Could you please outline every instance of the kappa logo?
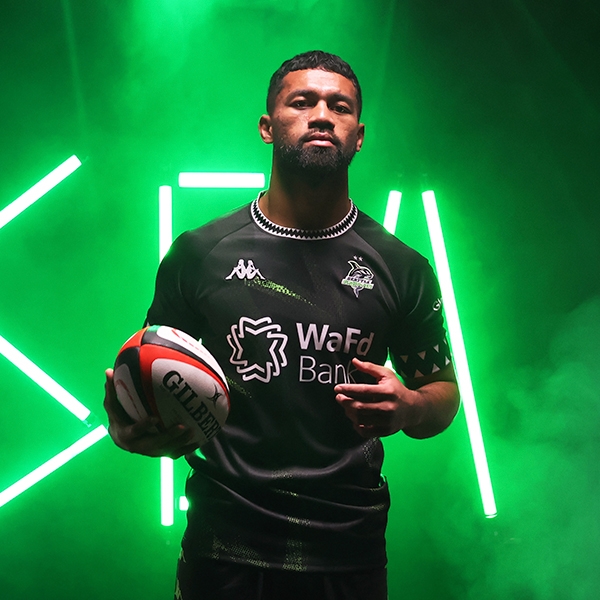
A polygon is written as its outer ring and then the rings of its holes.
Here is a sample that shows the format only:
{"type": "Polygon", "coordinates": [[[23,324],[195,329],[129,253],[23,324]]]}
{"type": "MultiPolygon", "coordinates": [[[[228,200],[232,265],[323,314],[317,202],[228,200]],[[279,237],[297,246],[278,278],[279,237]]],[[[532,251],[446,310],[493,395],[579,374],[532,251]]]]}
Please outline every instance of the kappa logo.
{"type": "Polygon", "coordinates": [[[260,279],[265,279],[258,268],[256,267],[251,259],[248,260],[246,266],[244,259],[239,259],[237,265],[233,268],[231,272],[225,279],[230,281],[235,276],[241,280],[248,279],[246,280],[251,280],[257,277],[260,279]]]}
{"type": "Polygon", "coordinates": [[[280,375],[281,369],[287,365],[285,350],[288,340],[288,336],[282,333],[280,325],[272,322],[270,316],[255,320],[245,317],[241,317],[237,324],[232,325],[230,335],[227,336],[227,340],[233,351],[230,360],[244,381],[255,379],[267,384],[271,379],[280,375]]]}
{"type": "Polygon", "coordinates": [[[356,260],[351,260],[347,261],[351,268],[345,278],[341,280],[342,285],[350,286],[358,299],[359,293],[364,289],[373,289],[374,285],[373,283],[374,275],[372,271],[367,267],[358,263],[357,260],[363,260],[359,258],[356,260]]]}

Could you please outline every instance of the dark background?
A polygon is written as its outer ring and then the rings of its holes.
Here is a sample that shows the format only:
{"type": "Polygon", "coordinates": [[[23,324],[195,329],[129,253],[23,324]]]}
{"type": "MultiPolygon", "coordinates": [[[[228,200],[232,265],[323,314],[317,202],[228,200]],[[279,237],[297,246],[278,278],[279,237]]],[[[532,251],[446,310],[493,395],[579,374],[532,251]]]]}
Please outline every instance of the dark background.
{"type": "MultiPolygon", "coordinates": [[[[352,65],[363,85],[366,141],[351,170],[351,194],[359,207],[381,220],[390,188],[404,192],[397,235],[430,257],[420,193],[429,187],[436,191],[498,508],[496,519],[484,519],[462,410],[453,426],[438,438],[418,442],[399,435],[387,440],[386,472],[393,496],[389,533],[390,599],[591,599],[599,588],[598,378],[600,319],[600,165],[600,10],[593,0],[400,1],[130,0],[119,2],[3,0],[0,9],[0,210],[73,153],[84,161],[82,168],[0,231],[0,333],[102,418],[103,374],[123,341],[141,325],[151,296],[158,254],[158,185],[173,184],[176,233],[251,199],[255,191],[177,190],[180,171],[270,171],[270,149],[261,143],[256,129],[271,72],[295,53],[317,48],[340,54],[352,65]]],[[[7,598],[169,599],[185,515],[178,513],[173,528],[159,525],[159,462],[122,453],[106,438],[0,509],[0,593],[7,598]]],[[[0,355],[1,490],[85,434],[84,427],[0,355]]],[[[177,494],[182,494],[186,468],[177,463],[177,494]]]]}

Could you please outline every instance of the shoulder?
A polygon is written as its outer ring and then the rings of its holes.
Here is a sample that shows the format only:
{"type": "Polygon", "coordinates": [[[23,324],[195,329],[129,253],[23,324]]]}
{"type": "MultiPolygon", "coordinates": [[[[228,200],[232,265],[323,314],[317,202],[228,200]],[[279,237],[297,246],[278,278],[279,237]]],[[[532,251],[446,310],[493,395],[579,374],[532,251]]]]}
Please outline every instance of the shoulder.
{"type": "Polygon", "coordinates": [[[206,257],[219,243],[240,231],[251,224],[250,205],[246,205],[223,216],[209,222],[195,229],[184,232],[175,240],[167,256],[174,258],[193,255],[196,259],[206,257]]]}

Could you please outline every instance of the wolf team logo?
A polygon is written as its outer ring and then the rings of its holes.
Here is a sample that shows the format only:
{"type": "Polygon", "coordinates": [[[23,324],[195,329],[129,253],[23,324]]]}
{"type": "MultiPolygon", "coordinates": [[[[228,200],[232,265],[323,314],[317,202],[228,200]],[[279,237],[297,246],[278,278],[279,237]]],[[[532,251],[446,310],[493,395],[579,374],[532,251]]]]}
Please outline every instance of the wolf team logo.
{"type": "Polygon", "coordinates": [[[364,289],[373,289],[374,285],[372,282],[374,278],[374,275],[370,269],[365,266],[361,265],[355,260],[347,261],[351,268],[345,278],[341,280],[342,285],[350,286],[353,290],[357,298],[359,297],[359,293],[364,289]]]}
{"type": "Polygon", "coordinates": [[[229,362],[236,367],[236,371],[241,375],[244,381],[255,379],[267,384],[273,377],[277,377],[280,373],[282,368],[287,365],[287,358],[284,351],[289,337],[282,333],[280,325],[272,322],[271,317],[264,317],[257,320],[253,320],[247,317],[241,317],[237,324],[232,325],[230,335],[227,336],[227,340],[233,351],[229,362]]]}
{"type": "Polygon", "coordinates": [[[246,265],[244,259],[239,259],[237,265],[233,268],[231,272],[225,279],[230,281],[235,275],[238,279],[242,280],[244,279],[251,280],[257,277],[260,279],[264,279],[264,278],[260,271],[254,264],[252,260],[248,260],[246,265]]]}

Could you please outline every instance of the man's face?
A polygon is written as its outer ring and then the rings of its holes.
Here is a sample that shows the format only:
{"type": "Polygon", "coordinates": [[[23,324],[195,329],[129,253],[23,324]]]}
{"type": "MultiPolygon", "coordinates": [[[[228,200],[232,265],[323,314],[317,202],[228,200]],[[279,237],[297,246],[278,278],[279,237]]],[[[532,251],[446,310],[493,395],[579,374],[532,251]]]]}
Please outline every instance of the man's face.
{"type": "Polygon", "coordinates": [[[364,126],[358,122],[356,91],[351,81],[339,74],[318,69],[289,72],[283,79],[283,88],[276,97],[272,114],[263,116],[259,126],[262,138],[267,143],[273,143],[274,163],[284,170],[320,177],[330,175],[347,169],[355,153],[360,150],[364,135],[364,126]]]}

